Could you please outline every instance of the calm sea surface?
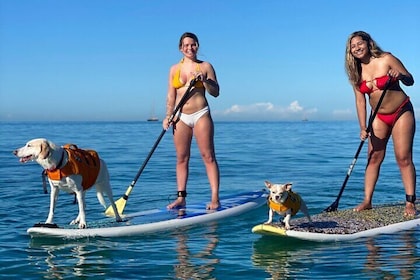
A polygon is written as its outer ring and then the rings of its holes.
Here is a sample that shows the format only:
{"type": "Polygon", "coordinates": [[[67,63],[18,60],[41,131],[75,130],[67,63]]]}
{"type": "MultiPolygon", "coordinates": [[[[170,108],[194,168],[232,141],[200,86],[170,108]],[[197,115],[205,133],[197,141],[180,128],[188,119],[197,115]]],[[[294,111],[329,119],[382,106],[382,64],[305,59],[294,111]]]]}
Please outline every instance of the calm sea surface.
{"type": "MultiPolygon", "coordinates": [[[[94,277],[94,279],[399,279],[420,279],[419,229],[348,242],[320,244],[264,237],[251,233],[251,227],[268,219],[266,206],[240,216],[174,231],[162,232],[151,235],[126,238],[95,238],[76,240],[31,239],[25,231],[35,223],[46,221],[50,197],[42,192],[41,167],[35,163],[20,164],[11,152],[33,138],[44,137],[58,144],[73,143],[80,147],[96,149],[108,164],[115,198],[120,198],[131,182],[161,132],[160,122],[79,122],[45,123],[28,122],[23,123],[0,123],[0,265],[0,277],[7,279],[69,279],[94,277]]],[[[311,214],[318,214],[335,200],[359,144],[357,122],[260,122],[216,122],[216,150],[221,172],[221,195],[262,189],[264,179],[276,182],[293,182],[293,188],[306,200],[311,214]]],[[[131,193],[124,214],[163,207],[174,197],[176,189],[175,180],[175,159],[171,132],[167,131],[131,193]]],[[[402,201],[405,197],[390,141],[388,152],[374,198],[376,204],[402,201]]],[[[188,190],[188,201],[207,201],[211,197],[206,174],[195,143],[193,143],[188,190]]],[[[340,209],[353,207],[363,199],[363,170],[366,163],[366,145],[364,146],[340,202],[340,209]]],[[[78,214],[72,196],[61,192],[54,222],[60,224],[67,223],[78,214]]],[[[87,193],[87,219],[92,221],[103,218],[103,210],[97,200],[93,190],[87,193]]],[[[416,165],[420,168],[420,138],[416,135],[414,157],[416,165]]]]}

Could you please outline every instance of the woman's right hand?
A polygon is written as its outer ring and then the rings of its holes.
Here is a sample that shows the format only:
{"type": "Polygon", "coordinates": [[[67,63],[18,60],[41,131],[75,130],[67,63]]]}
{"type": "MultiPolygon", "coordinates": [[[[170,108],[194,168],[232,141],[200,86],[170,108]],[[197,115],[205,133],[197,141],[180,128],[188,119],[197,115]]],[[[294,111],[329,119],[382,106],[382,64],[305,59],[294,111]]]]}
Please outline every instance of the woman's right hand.
{"type": "Polygon", "coordinates": [[[169,122],[169,118],[170,118],[168,115],[167,118],[166,116],[162,122],[162,125],[163,129],[167,130],[170,126],[172,123],[173,122],[169,122]]]}
{"type": "Polygon", "coordinates": [[[369,135],[369,133],[365,130],[367,129],[362,129],[360,132],[360,139],[363,141],[367,139],[369,135]]]}

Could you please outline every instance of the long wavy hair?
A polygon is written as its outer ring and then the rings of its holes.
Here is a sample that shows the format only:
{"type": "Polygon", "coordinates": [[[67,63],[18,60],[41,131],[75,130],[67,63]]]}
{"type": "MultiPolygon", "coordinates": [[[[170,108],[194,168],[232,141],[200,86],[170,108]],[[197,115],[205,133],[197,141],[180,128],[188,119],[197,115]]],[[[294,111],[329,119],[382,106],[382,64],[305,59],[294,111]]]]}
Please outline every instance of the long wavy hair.
{"type": "Polygon", "coordinates": [[[361,79],[361,63],[360,59],[355,58],[351,53],[351,40],[355,37],[360,36],[363,40],[367,42],[368,48],[371,56],[377,58],[381,56],[384,52],[372,38],[369,34],[363,31],[356,31],[351,34],[348,38],[346,45],[345,62],[345,67],[349,80],[352,85],[356,86],[360,83],[361,79]]]}

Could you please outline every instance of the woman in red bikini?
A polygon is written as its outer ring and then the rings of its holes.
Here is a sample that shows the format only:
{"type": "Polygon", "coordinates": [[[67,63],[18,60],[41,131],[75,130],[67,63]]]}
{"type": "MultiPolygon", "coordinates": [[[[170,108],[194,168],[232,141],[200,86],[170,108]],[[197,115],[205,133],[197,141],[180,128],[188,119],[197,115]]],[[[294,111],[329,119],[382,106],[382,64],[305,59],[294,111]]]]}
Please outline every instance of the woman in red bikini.
{"type": "Polygon", "coordinates": [[[368,156],[368,161],[365,172],[365,194],[364,201],[353,210],[358,211],[371,209],[373,193],[378,179],[381,165],[384,159],[388,140],[392,136],[396,160],[399,167],[406,194],[406,200],[405,215],[412,216],[416,214],[416,171],[412,159],[412,151],[415,128],[415,120],[413,108],[409,98],[400,86],[399,81],[408,86],[412,86],[415,80],[398,58],[380,48],[367,32],[357,31],[350,35],[347,42],[345,64],[347,73],[355,94],[356,108],[361,132],[359,137],[363,140],[369,137],[368,156]],[[366,96],[373,111],[375,109],[389,79],[391,79],[385,96],[381,104],[376,117],[373,121],[371,131],[366,132],[367,127],[366,96]]]}
{"type": "Polygon", "coordinates": [[[177,157],[176,167],[177,181],[177,199],[166,207],[170,209],[182,207],[186,206],[186,198],[187,194],[186,190],[188,177],[191,142],[194,135],[204,163],[209,181],[211,190],[211,202],[207,205],[207,209],[216,209],[220,207],[219,198],[219,169],[215,154],[214,143],[214,126],[205,94],[205,90],[214,97],[219,97],[219,87],[214,68],[210,63],[196,59],[199,45],[198,37],[195,34],[187,32],[182,35],[179,42],[179,49],[183,55],[181,61],[170,68],[167,101],[166,117],[163,121],[163,128],[168,129],[172,124],[173,128],[174,141],[177,157]],[[186,92],[191,81],[196,78],[200,78],[191,89],[190,97],[177,115],[173,122],[169,123],[169,119],[172,114],[174,109],[186,92]]]}

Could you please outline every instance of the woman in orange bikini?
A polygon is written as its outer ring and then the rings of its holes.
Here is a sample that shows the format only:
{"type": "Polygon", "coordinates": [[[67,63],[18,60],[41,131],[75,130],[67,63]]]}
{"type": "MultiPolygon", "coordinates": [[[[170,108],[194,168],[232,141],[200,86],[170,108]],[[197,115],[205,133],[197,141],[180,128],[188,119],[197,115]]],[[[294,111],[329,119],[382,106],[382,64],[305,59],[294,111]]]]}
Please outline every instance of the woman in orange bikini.
{"type": "Polygon", "coordinates": [[[211,117],[208,103],[205,94],[205,90],[214,97],[219,97],[219,87],[216,76],[215,71],[210,63],[196,59],[199,43],[197,36],[195,34],[187,32],[182,35],[179,42],[179,49],[183,55],[181,61],[170,68],[166,112],[166,117],[163,121],[163,128],[168,129],[172,124],[173,128],[174,141],[177,157],[176,167],[177,181],[177,199],[166,207],[171,209],[185,206],[187,193],[186,190],[189,171],[189,163],[192,138],[194,136],[204,162],[211,189],[211,202],[207,205],[207,209],[216,209],[220,207],[219,200],[219,170],[215,155],[214,142],[214,125],[211,117]],[[169,119],[172,114],[175,107],[179,102],[189,86],[191,81],[196,78],[200,79],[191,89],[190,97],[177,115],[173,122],[169,123],[169,119]]]}
{"type": "Polygon", "coordinates": [[[382,51],[370,35],[362,31],[357,31],[350,35],[347,42],[345,64],[347,73],[355,94],[356,108],[361,132],[359,137],[363,140],[369,137],[368,156],[368,161],[365,172],[365,194],[364,201],[353,210],[358,211],[371,209],[373,193],[378,179],[381,165],[384,159],[388,140],[392,136],[396,160],[399,167],[406,194],[406,200],[405,215],[412,216],[416,214],[416,171],[412,159],[413,140],[415,131],[415,120],[413,108],[409,98],[400,86],[399,81],[408,86],[413,85],[414,80],[401,61],[390,53],[382,51]],[[372,122],[372,131],[366,132],[367,127],[366,96],[373,111],[376,107],[389,78],[391,79],[385,96],[381,104],[376,117],[372,122]]]}

